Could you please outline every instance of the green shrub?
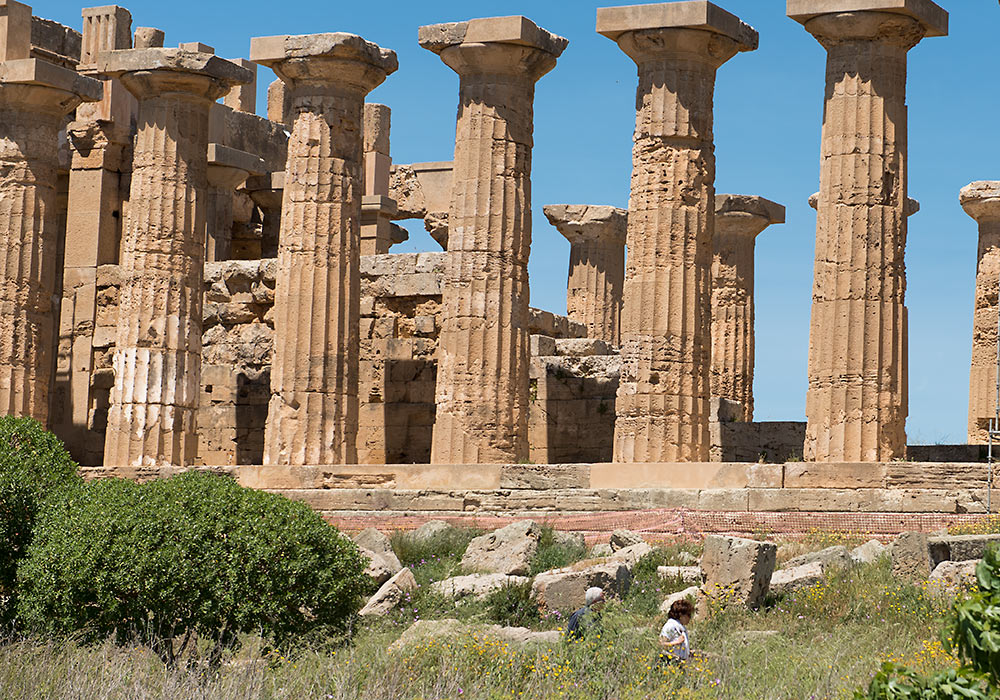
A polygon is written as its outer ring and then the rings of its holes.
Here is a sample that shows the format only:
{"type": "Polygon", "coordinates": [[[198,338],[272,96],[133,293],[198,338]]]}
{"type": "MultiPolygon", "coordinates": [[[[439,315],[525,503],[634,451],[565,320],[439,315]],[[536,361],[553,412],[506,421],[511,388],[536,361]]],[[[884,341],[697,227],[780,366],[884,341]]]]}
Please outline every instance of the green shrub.
{"type": "Polygon", "coordinates": [[[16,605],[15,585],[16,569],[30,542],[37,513],[44,499],[68,486],[79,482],[77,467],[59,440],[32,418],[0,417],[0,624],[9,622],[16,605]]]}
{"type": "Polygon", "coordinates": [[[520,584],[508,584],[503,587],[492,592],[486,598],[487,617],[493,622],[506,626],[529,627],[540,620],[537,604],[533,599],[531,593],[532,587],[530,581],[520,584]]]}
{"type": "Polygon", "coordinates": [[[680,579],[670,580],[662,580],[657,573],[658,567],[668,565],[677,554],[667,547],[657,547],[638,560],[632,570],[632,580],[624,601],[630,611],[653,617],[659,614],[659,607],[668,594],[690,587],[680,579]]]}
{"type": "Polygon", "coordinates": [[[531,562],[530,569],[530,576],[546,571],[567,566],[586,557],[587,551],[585,544],[580,544],[569,542],[556,542],[556,532],[551,526],[543,525],[541,529],[541,534],[538,548],[531,562]]]}
{"type": "Polygon", "coordinates": [[[30,629],[50,633],[80,632],[87,641],[113,636],[119,643],[137,642],[149,645],[167,664],[174,665],[194,640],[211,640],[208,662],[217,664],[223,651],[237,646],[239,634],[255,631],[277,648],[287,648],[303,633],[341,633],[359,606],[362,593],[371,587],[356,546],[306,506],[277,495],[242,488],[231,479],[203,473],[192,472],[142,485],[118,479],[101,480],[67,492],[47,502],[38,516],[35,538],[17,575],[22,591],[18,613],[30,629]]]}
{"type": "Polygon", "coordinates": [[[482,531],[470,528],[453,527],[418,541],[411,533],[396,531],[390,538],[392,548],[403,566],[410,568],[417,582],[422,586],[460,574],[460,562],[470,541],[480,535],[482,531]]]}

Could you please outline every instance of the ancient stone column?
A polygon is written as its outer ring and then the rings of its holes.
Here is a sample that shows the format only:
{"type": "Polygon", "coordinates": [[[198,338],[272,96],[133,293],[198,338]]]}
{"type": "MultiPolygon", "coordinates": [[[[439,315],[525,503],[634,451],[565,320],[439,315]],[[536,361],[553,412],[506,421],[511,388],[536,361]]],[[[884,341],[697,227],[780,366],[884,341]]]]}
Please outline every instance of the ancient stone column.
{"type": "Polygon", "coordinates": [[[206,200],[208,210],[206,259],[213,262],[231,259],[233,220],[233,199],[235,190],[252,174],[261,174],[264,169],[263,159],[250,153],[227,147],[218,143],[209,143],[207,161],[208,165],[207,174],[208,187],[206,200]]]}
{"type": "Polygon", "coordinates": [[[265,435],[264,464],[340,464],[357,462],[360,294],[360,228],[363,168],[363,109],[365,96],[397,68],[396,54],[351,34],[330,34],[254,38],[251,47],[251,59],[273,69],[286,85],[294,118],[285,173],[274,312],[275,345],[271,374],[271,399],[265,435]]]}
{"type": "Polygon", "coordinates": [[[615,462],[708,461],[710,448],[711,282],[715,167],[713,125],[713,96],[717,68],[739,52],[757,48],[757,32],[734,16],[708,2],[698,1],[598,9],[597,31],[615,42],[638,65],[637,109],[627,236],[628,252],[620,335],[622,367],[616,407],[614,458],[615,462]]]}
{"type": "Polygon", "coordinates": [[[115,377],[105,443],[105,464],[112,466],[167,465],[191,465],[197,450],[196,416],[201,388],[202,284],[205,259],[208,127],[210,106],[234,85],[251,80],[250,72],[209,53],[177,49],[150,48],[105,52],[97,57],[100,72],[117,77],[138,100],[138,132],[135,139],[130,195],[122,242],[122,273],[114,363],[115,377]]]}
{"type": "Polygon", "coordinates": [[[364,193],[362,205],[361,232],[361,255],[387,254],[393,242],[392,218],[397,214],[396,203],[388,196],[391,163],[390,150],[391,109],[386,105],[370,103],[364,105],[364,193]]]}
{"type": "Polygon", "coordinates": [[[571,243],[567,291],[567,314],[570,319],[585,324],[588,329],[588,337],[600,339],[617,346],[619,342],[619,325],[625,269],[625,244],[627,220],[627,211],[616,207],[587,205],[546,205],[543,211],[548,220],[571,243]]]}
{"type": "Polygon", "coordinates": [[[753,386],[755,341],[754,328],[754,269],[756,236],[770,225],[785,222],[785,207],[758,196],[721,194],[716,196],[713,245],[712,284],[712,355],[711,388],[712,396],[729,399],[741,405],[742,421],[753,421],[753,386]]]}
{"type": "Polygon", "coordinates": [[[919,3],[849,0],[787,0],[788,15],[801,23],[828,50],[821,162],[806,409],[807,425],[804,454],[806,460],[842,462],[883,461],[904,457],[907,408],[905,274],[907,183],[907,110],[905,98],[907,52],[923,38],[947,33],[947,13],[929,0],[919,3]]]}
{"type": "Polygon", "coordinates": [[[977,181],[963,188],[960,194],[960,203],[968,215],[977,221],[979,230],[970,379],[968,426],[968,440],[970,444],[984,444],[988,442],[989,423],[996,415],[997,369],[997,336],[1000,313],[998,306],[998,292],[1000,288],[1000,181],[977,181]]]}
{"type": "Polygon", "coordinates": [[[553,68],[568,42],[522,17],[502,17],[420,27],[419,45],[434,52],[460,76],[452,197],[449,212],[448,260],[443,284],[436,392],[437,405],[430,462],[442,464],[515,462],[528,459],[528,260],[531,236],[530,186],[534,85],[553,68]]]}
{"type": "Polygon", "coordinates": [[[57,196],[58,136],[64,117],[83,101],[101,100],[101,82],[54,64],[30,58],[31,7],[11,0],[0,0],[0,161],[4,165],[0,170],[0,415],[29,416],[47,424],[52,377],[55,319],[52,301],[56,287],[58,210],[57,196]]]}

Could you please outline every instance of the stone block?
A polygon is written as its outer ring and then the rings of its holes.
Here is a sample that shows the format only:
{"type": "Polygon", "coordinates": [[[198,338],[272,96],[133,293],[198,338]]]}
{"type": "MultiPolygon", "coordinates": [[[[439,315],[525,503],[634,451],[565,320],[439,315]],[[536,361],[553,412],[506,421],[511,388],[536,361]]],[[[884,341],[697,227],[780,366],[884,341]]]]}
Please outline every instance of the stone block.
{"type": "Polygon", "coordinates": [[[929,575],[932,569],[928,545],[928,536],[921,532],[907,532],[898,536],[888,547],[888,552],[892,560],[893,573],[899,577],[912,580],[925,580],[929,575]]]}
{"type": "Polygon", "coordinates": [[[524,520],[507,526],[473,539],[469,544],[462,558],[462,567],[466,572],[499,573],[509,575],[528,575],[531,561],[538,547],[541,529],[534,521],[524,520]]]}
{"type": "Polygon", "coordinates": [[[597,33],[616,41],[622,34],[631,31],[671,28],[698,29],[723,35],[735,41],[742,51],[755,50],[758,45],[758,35],[756,31],[737,17],[706,0],[688,0],[686,1],[617,7],[599,8],[597,12],[597,33]]]}
{"type": "Polygon", "coordinates": [[[854,562],[858,564],[870,564],[879,560],[882,556],[886,554],[887,548],[878,540],[872,539],[851,551],[851,557],[854,562]]]}
{"type": "Polygon", "coordinates": [[[953,535],[933,537],[928,539],[928,550],[930,558],[930,565],[932,569],[936,567],[943,561],[962,561],[982,559],[990,546],[1000,546],[1000,534],[985,534],[983,535],[953,535]]]}
{"type": "Polygon", "coordinates": [[[793,566],[786,566],[774,572],[770,581],[770,590],[774,593],[780,595],[791,593],[811,586],[822,580],[824,573],[824,568],[820,561],[813,561],[793,566]]]}
{"type": "Polygon", "coordinates": [[[948,12],[930,0],[787,0],[786,13],[789,17],[803,24],[822,14],[834,14],[865,11],[874,11],[899,14],[911,17],[921,23],[925,29],[926,37],[943,36],[948,35],[948,12]]]}
{"type": "Polygon", "coordinates": [[[15,0],[0,0],[0,61],[6,61],[30,58],[31,48],[32,10],[30,6],[15,0]]]}
{"type": "Polygon", "coordinates": [[[965,560],[963,561],[943,561],[937,564],[928,577],[928,581],[934,586],[952,592],[956,592],[962,589],[972,589],[978,586],[976,571],[980,560],[965,560]]]}
{"type": "Polygon", "coordinates": [[[548,336],[534,334],[530,336],[530,353],[532,357],[551,356],[556,355],[556,340],[548,336]]]}
{"type": "Polygon", "coordinates": [[[404,568],[383,584],[376,594],[369,600],[359,613],[361,616],[384,615],[397,607],[410,594],[416,590],[417,584],[410,569],[404,568]]]}
{"type": "Polygon", "coordinates": [[[883,463],[831,463],[809,462],[793,462],[784,464],[784,488],[887,488],[887,465],[883,463]]]}
{"type": "Polygon", "coordinates": [[[851,567],[854,562],[850,553],[845,546],[832,546],[816,552],[807,553],[789,560],[783,564],[782,569],[795,568],[814,563],[818,564],[823,571],[832,570],[841,570],[851,567]]]}
{"type": "Polygon", "coordinates": [[[660,579],[666,581],[679,580],[685,583],[697,585],[701,585],[703,581],[703,572],[699,566],[659,566],[657,569],[657,574],[660,579]]]}
{"type": "Polygon", "coordinates": [[[450,46],[466,43],[507,43],[528,46],[540,49],[558,57],[568,44],[568,40],[541,29],[532,21],[522,16],[479,18],[467,21],[424,26],[420,27],[418,33],[418,41],[421,47],[439,53],[450,46]]]}
{"type": "Polygon", "coordinates": [[[529,582],[530,578],[523,576],[510,576],[503,574],[471,574],[446,579],[432,583],[430,588],[434,591],[458,600],[469,597],[480,599],[484,598],[494,591],[500,590],[506,587],[523,585],[529,582]]]}
{"type": "Polygon", "coordinates": [[[698,509],[703,510],[726,511],[747,511],[749,507],[749,489],[704,489],[699,492],[698,509]]]}
{"type": "Polygon", "coordinates": [[[711,596],[724,594],[750,607],[758,607],[766,596],[774,568],[777,548],[774,543],[724,536],[710,535],[705,538],[701,567],[705,576],[704,590],[711,596]]]}
{"type": "Polygon", "coordinates": [[[540,609],[548,611],[558,610],[565,612],[571,612],[585,605],[585,594],[587,589],[595,586],[603,589],[608,596],[614,595],[622,597],[627,593],[631,582],[631,574],[629,568],[622,562],[596,562],[586,560],[569,567],[542,572],[535,577],[532,587],[532,595],[540,609]]]}

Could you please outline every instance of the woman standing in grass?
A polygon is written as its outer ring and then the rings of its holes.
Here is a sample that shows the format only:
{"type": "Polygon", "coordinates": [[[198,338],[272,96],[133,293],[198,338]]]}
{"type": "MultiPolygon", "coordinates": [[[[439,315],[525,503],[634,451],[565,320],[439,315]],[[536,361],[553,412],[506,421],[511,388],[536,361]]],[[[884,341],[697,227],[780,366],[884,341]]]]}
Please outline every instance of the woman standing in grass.
{"type": "Polygon", "coordinates": [[[660,632],[659,641],[661,647],[664,651],[661,655],[661,660],[676,661],[686,661],[691,655],[689,640],[686,625],[690,623],[694,610],[693,604],[688,599],[681,599],[672,604],[668,613],[668,619],[660,632]]]}

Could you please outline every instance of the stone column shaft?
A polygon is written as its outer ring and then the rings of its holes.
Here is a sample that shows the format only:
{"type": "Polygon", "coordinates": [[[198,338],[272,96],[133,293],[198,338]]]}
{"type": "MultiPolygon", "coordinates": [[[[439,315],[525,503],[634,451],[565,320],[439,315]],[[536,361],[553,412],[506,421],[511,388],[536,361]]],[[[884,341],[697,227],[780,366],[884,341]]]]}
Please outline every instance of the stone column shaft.
{"type": "Polygon", "coordinates": [[[105,463],[112,466],[167,465],[186,466],[192,464],[197,452],[196,416],[201,388],[202,285],[205,257],[208,126],[210,106],[234,84],[249,81],[249,72],[210,54],[179,49],[136,49],[100,53],[101,72],[116,76],[139,100],[138,131],[135,139],[130,194],[122,241],[122,272],[114,362],[115,378],[105,444],[105,463]]]}
{"type": "MultiPolygon", "coordinates": [[[[64,116],[84,100],[100,100],[102,92],[100,83],[58,66],[25,58],[0,61],[0,176],[0,415],[31,416],[46,425],[52,379],[55,320],[52,303],[56,285],[58,209],[57,180],[59,130],[64,116]]],[[[8,30],[24,32],[24,27],[8,18],[8,30]]],[[[17,45],[15,37],[6,37],[8,52],[17,45]]],[[[13,9],[24,7],[17,3],[9,3],[13,9]]],[[[30,23],[30,7],[26,13],[30,23]]]]}
{"type": "Polygon", "coordinates": [[[348,33],[257,38],[252,41],[251,59],[273,68],[286,85],[294,118],[285,173],[275,299],[275,345],[271,375],[271,398],[265,435],[264,464],[340,464],[357,462],[360,289],[360,228],[363,168],[363,109],[365,96],[397,68],[395,54],[348,33]]]}
{"type": "Polygon", "coordinates": [[[739,195],[717,195],[716,202],[712,274],[712,356],[711,387],[712,395],[741,403],[743,421],[753,421],[753,386],[755,345],[754,322],[754,272],[756,236],[771,224],[784,222],[784,207],[763,198],[739,195]]]}
{"type": "Polygon", "coordinates": [[[813,15],[803,11],[810,3],[789,0],[789,15],[801,22],[827,50],[826,97],[821,147],[820,190],[817,205],[817,234],[810,341],[805,459],[819,461],[884,461],[904,456],[907,406],[905,276],[904,255],[906,236],[907,170],[905,85],[907,52],[930,30],[925,22],[933,20],[893,12],[851,11],[853,2],[842,0],[843,12],[813,15]]]}
{"type": "Polygon", "coordinates": [[[622,370],[616,405],[614,457],[615,462],[708,461],[710,448],[711,282],[715,166],[713,127],[713,95],[717,68],[738,52],[757,48],[757,32],[710,3],[691,2],[598,10],[598,31],[614,40],[638,65],[637,109],[627,239],[628,250],[621,329],[622,370]]]}
{"type": "Polygon", "coordinates": [[[545,216],[571,243],[567,290],[567,314],[570,319],[585,324],[588,329],[588,337],[601,339],[615,346],[619,345],[619,321],[622,303],[622,294],[625,272],[625,243],[627,220],[627,210],[607,206],[571,205],[549,205],[544,208],[545,216]]]}
{"type": "Polygon", "coordinates": [[[436,390],[437,405],[430,462],[444,464],[517,462],[528,458],[528,259],[531,237],[530,185],[534,84],[553,67],[567,43],[522,17],[479,19],[461,23],[420,28],[420,45],[439,54],[442,60],[460,76],[452,198],[449,213],[449,254],[443,287],[436,390]]]}
{"type": "Polygon", "coordinates": [[[968,440],[970,444],[984,444],[988,442],[989,422],[996,416],[997,362],[998,302],[1000,287],[1000,182],[979,180],[962,189],[959,200],[966,212],[977,221],[979,230],[974,305],[968,420],[968,440]]]}

